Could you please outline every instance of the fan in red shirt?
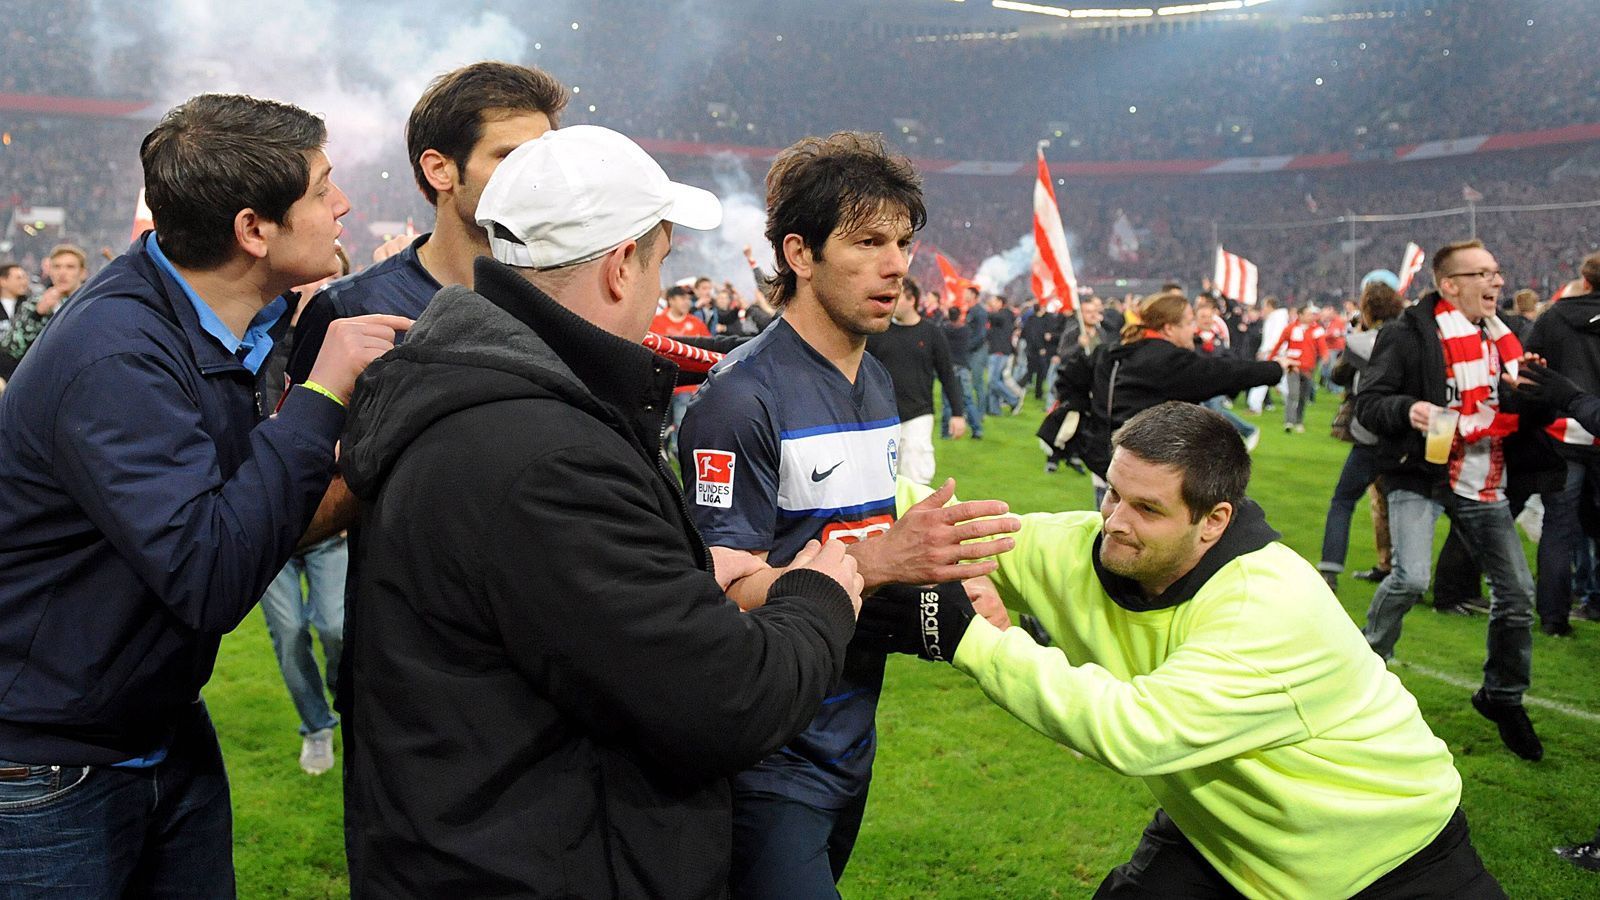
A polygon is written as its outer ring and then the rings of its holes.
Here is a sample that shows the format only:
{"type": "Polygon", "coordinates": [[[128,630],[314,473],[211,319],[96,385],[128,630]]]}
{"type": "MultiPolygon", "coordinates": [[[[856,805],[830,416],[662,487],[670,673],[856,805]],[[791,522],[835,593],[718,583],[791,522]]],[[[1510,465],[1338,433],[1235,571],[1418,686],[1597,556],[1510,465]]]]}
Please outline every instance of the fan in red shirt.
{"type": "Polygon", "coordinates": [[[1303,418],[1305,406],[1309,399],[1319,360],[1328,355],[1324,329],[1317,322],[1318,309],[1308,304],[1300,309],[1296,321],[1284,330],[1277,343],[1267,355],[1268,359],[1278,360],[1284,366],[1287,385],[1284,425],[1285,431],[1304,432],[1303,418]]]}
{"type": "Polygon", "coordinates": [[[699,318],[691,314],[693,296],[689,289],[681,286],[673,286],[666,291],[666,308],[652,319],[649,331],[673,338],[698,336],[709,337],[710,333],[704,322],[699,318]]]}
{"type": "MultiPolygon", "coordinates": [[[[710,337],[710,332],[703,320],[692,314],[693,294],[687,286],[676,285],[666,290],[666,308],[653,318],[649,330],[654,333],[673,338],[694,337],[710,337]]],[[[678,430],[690,400],[699,385],[695,384],[680,385],[673,393],[671,419],[667,434],[667,445],[670,458],[676,458],[678,430]]]]}

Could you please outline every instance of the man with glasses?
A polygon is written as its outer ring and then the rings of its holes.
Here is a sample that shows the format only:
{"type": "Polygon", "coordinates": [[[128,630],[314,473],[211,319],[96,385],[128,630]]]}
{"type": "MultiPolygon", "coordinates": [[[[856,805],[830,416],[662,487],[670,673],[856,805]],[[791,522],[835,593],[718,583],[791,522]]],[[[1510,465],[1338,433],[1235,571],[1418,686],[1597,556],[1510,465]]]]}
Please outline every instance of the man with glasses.
{"type": "Polygon", "coordinates": [[[1380,332],[1366,380],[1356,402],[1357,420],[1379,436],[1393,547],[1393,568],[1372,597],[1364,632],[1370,646],[1387,661],[1392,657],[1404,614],[1427,590],[1435,522],[1441,511],[1448,512],[1457,531],[1488,576],[1492,591],[1483,687],[1471,697],[1474,708],[1497,725],[1504,744],[1523,759],[1540,760],[1544,751],[1521,702],[1531,671],[1532,578],[1506,500],[1503,440],[1517,428],[1516,396],[1498,390],[1502,368],[1514,373],[1522,347],[1493,311],[1504,278],[1492,254],[1477,240],[1444,245],[1433,257],[1432,270],[1437,287],[1380,332]],[[1423,438],[1432,419],[1449,409],[1459,416],[1446,463],[1426,461],[1423,438]]]}

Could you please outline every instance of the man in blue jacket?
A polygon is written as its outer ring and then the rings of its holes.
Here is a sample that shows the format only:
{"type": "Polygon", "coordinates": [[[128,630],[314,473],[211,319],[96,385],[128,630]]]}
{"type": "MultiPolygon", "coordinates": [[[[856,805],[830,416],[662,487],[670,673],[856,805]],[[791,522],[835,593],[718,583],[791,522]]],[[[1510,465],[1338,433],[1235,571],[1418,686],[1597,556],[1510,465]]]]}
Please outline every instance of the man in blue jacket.
{"type": "Polygon", "coordinates": [[[57,314],[18,370],[0,405],[0,673],[0,872],[12,896],[116,897],[134,895],[234,896],[229,795],[217,741],[199,693],[213,669],[220,638],[239,624],[290,555],[328,483],[353,381],[410,323],[402,317],[372,316],[343,320],[331,328],[309,380],[278,401],[259,371],[286,324],[284,292],[337,271],[336,242],[349,203],[331,179],[322,120],[293,106],[236,95],[201,95],[171,110],[141,144],[146,193],[156,224],[57,314]]]}

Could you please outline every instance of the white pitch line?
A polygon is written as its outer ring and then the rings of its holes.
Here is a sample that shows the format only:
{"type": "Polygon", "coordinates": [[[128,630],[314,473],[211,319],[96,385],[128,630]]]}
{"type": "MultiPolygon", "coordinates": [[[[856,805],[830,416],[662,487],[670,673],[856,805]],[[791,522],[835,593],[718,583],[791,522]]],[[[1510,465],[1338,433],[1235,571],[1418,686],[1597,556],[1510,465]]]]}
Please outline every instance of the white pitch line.
{"type": "MultiPolygon", "coordinates": [[[[1595,713],[1572,705],[1525,694],[1523,701],[1525,705],[1553,711],[1594,723],[1600,723],[1600,714],[1595,713]]],[[[1401,668],[1456,687],[1475,691],[1482,683],[1467,679],[1425,666],[1401,662],[1401,668]]]]}

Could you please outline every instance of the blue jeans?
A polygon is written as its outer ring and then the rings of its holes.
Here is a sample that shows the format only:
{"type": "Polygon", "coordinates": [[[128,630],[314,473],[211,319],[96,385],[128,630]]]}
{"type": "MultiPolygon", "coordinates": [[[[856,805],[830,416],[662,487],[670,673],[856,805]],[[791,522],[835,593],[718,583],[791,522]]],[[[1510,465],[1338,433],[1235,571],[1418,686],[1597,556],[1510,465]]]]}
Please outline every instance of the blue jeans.
{"type": "Polygon", "coordinates": [[[1355,443],[1346,459],[1333,493],[1326,518],[1320,562],[1317,567],[1320,572],[1336,574],[1343,572],[1348,550],[1349,537],[1354,507],[1378,474],[1378,458],[1375,448],[1355,443]]]}
{"type": "MultiPolygon", "coordinates": [[[[1573,593],[1571,589],[1573,582],[1568,573],[1573,572],[1580,555],[1580,548],[1588,545],[1589,539],[1580,522],[1578,508],[1587,483],[1595,477],[1586,463],[1568,460],[1563,490],[1557,495],[1547,493],[1544,497],[1545,511],[1538,560],[1540,570],[1536,604],[1540,620],[1547,624],[1563,624],[1569,620],[1573,593]]],[[[1592,576],[1592,559],[1589,568],[1592,576]]]]}
{"type": "MultiPolygon", "coordinates": [[[[1487,699],[1496,703],[1520,703],[1531,678],[1533,582],[1506,500],[1486,504],[1454,496],[1451,503],[1451,521],[1491,582],[1491,598],[1483,688],[1487,699]]],[[[1421,597],[1429,585],[1434,526],[1443,508],[1438,502],[1409,490],[1395,489],[1387,493],[1393,554],[1392,570],[1375,591],[1363,630],[1370,646],[1385,660],[1392,658],[1404,615],[1421,597]]]]}
{"type": "Polygon", "coordinates": [[[345,594],[348,552],[344,536],[334,536],[291,558],[266,590],[261,606],[282,675],[300,720],[301,735],[334,727],[337,723],[323,688],[334,693],[343,643],[345,594]],[[315,626],[326,656],[326,675],[321,674],[312,651],[312,637],[308,626],[315,626]],[[301,574],[307,579],[308,593],[302,598],[301,574]]]}
{"type": "Polygon", "coordinates": [[[676,460],[678,456],[678,434],[687,409],[695,395],[693,391],[674,392],[671,401],[671,423],[668,430],[667,451],[669,459],[676,460]]]}
{"type": "Polygon", "coordinates": [[[772,794],[737,791],[734,800],[731,896],[737,900],[744,898],[791,900],[818,900],[840,896],[835,886],[845,869],[858,834],[867,799],[866,792],[843,809],[828,810],[772,794]]]}
{"type": "Polygon", "coordinates": [[[992,415],[1000,414],[1003,407],[1014,407],[1021,403],[1022,399],[1021,395],[1011,389],[1006,382],[1010,373],[1011,355],[991,353],[988,357],[987,382],[988,386],[986,400],[988,404],[986,412],[992,415]]]}
{"type": "Polygon", "coordinates": [[[988,354],[986,346],[981,345],[968,354],[967,365],[969,379],[966,388],[965,402],[969,429],[974,436],[981,436],[987,393],[986,380],[988,354]]]}
{"type": "Polygon", "coordinates": [[[1218,413],[1223,416],[1242,438],[1248,440],[1251,436],[1259,431],[1257,427],[1241,418],[1226,406],[1226,398],[1220,395],[1204,401],[1201,405],[1218,413]]]}
{"type": "MultiPolygon", "coordinates": [[[[1578,505],[1583,483],[1583,466],[1569,462],[1562,488],[1546,490],[1541,494],[1544,508],[1541,540],[1537,544],[1537,573],[1535,581],[1535,607],[1542,623],[1560,624],[1568,622],[1571,606],[1571,577],[1576,543],[1587,540],[1579,524],[1578,505]]],[[[1435,604],[1481,597],[1480,566],[1453,527],[1438,558],[1434,583],[1435,604]]],[[[1535,481],[1512,477],[1507,488],[1510,515],[1520,514],[1536,486],[1535,481]]]]}
{"type": "Polygon", "coordinates": [[[235,897],[229,789],[216,736],[202,702],[197,701],[176,730],[164,761],[150,768],[129,769],[106,766],[72,766],[0,761],[0,899],[160,897],[229,898],[235,897]]]}
{"type": "MultiPolygon", "coordinates": [[[[982,422],[983,418],[982,408],[974,402],[975,389],[973,385],[973,373],[968,367],[958,366],[954,368],[962,392],[966,423],[971,436],[981,438],[983,434],[982,422]]],[[[941,394],[942,407],[940,429],[941,437],[950,438],[949,423],[953,413],[948,397],[941,394]]]]}
{"type": "Polygon", "coordinates": [[[1574,563],[1573,570],[1572,593],[1584,603],[1600,606],[1600,580],[1595,563],[1594,543],[1586,535],[1582,535],[1574,547],[1573,558],[1574,563]]]}

